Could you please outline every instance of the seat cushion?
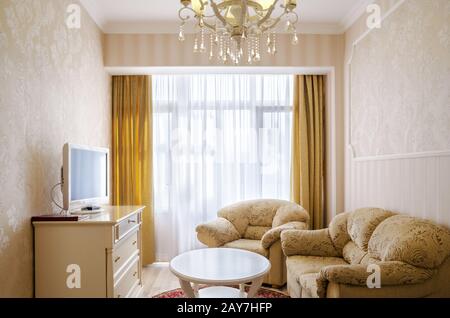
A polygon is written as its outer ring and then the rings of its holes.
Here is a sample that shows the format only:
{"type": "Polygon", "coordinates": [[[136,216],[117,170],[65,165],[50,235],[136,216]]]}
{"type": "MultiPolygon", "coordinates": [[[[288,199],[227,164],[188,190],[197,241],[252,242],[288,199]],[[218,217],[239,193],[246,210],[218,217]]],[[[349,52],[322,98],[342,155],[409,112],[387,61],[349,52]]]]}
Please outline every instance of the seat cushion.
{"type": "Polygon", "coordinates": [[[241,249],[253,252],[261,255],[267,257],[269,256],[269,252],[268,250],[263,248],[260,240],[239,239],[228,243],[223,246],[223,247],[241,249]]]}
{"type": "Polygon", "coordinates": [[[344,259],[349,263],[353,265],[357,264],[361,264],[362,260],[368,255],[368,253],[361,250],[353,241],[349,241],[345,246],[342,253],[344,259]]]}
{"type": "MultiPolygon", "coordinates": [[[[329,257],[307,256],[289,256],[286,261],[287,267],[287,277],[288,289],[289,295],[293,298],[300,298],[310,291],[303,291],[301,284],[301,279],[303,275],[312,274],[318,274],[322,267],[332,265],[349,265],[344,259],[337,257],[329,257]]],[[[311,285],[312,286],[311,276],[308,281],[308,286],[311,285]]],[[[313,295],[307,295],[310,297],[318,297],[313,295]]],[[[312,289],[317,288],[315,284],[312,289]]],[[[317,295],[317,290],[314,294],[317,295]]],[[[304,277],[304,279],[308,277],[304,277]]],[[[306,285],[306,279],[305,282],[306,285]]]]}

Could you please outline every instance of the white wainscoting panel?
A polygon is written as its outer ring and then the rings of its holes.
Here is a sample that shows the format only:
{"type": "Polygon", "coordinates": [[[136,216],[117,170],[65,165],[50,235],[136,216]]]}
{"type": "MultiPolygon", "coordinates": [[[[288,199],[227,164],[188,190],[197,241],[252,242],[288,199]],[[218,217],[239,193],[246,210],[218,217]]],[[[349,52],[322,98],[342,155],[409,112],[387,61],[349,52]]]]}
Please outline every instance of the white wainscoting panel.
{"type": "Polygon", "coordinates": [[[350,158],[349,172],[350,176],[350,210],[365,207],[378,207],[427,219],[433,220],[450,228],[450,154],[412,158],[403,158],[371,160],[355,160],[350,158]]]}

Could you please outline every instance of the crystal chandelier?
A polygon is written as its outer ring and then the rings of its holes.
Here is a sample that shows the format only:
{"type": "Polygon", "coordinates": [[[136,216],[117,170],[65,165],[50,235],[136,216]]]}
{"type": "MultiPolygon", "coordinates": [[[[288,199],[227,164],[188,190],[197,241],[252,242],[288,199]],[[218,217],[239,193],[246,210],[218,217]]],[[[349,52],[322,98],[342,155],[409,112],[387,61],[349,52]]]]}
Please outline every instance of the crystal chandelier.
{"type": "Polygon", "coordinates": [[[291,34],[291,41],[294,46],[298,43],[296,25],[299,19],[295,10],[297,6],[297,0],[284,0],[284,4],[278,0],[181,0],[182,8],[178,11],[181,22],[179,34],[179,41],[185,41],[185,23],[191,18],[189,13],[194,14],[196,33],[194,41],[194,53],[209,53],[209,59],[218,58],[223,64],[230,63],[239,64],[246,59],[248,64],[261,62],[261,41],[265,41],[268,53],[274,56],[277,52],[276,31],[282,21],[286,21],[286,31],[291,34]],[[283,10],[274,17],[278,6],[283,10]],[[209,41],[209,49],[207,49],[206,41],[209,41]]]}

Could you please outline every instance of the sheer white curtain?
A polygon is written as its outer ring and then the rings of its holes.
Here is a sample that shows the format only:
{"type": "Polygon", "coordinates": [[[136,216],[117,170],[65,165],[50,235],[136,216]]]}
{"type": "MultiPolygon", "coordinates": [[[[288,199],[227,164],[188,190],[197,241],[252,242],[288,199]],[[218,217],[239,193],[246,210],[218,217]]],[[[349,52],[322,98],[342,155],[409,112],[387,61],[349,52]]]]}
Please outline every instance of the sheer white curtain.
{"type": "Polygon", "coordinates": [[[153,76],[154,178],[154,200],[156,232],[156,253],[159,261],[166,261],[182,252],[200,247],[195,230],[196,225],[214,219],[219,208],[243,200],[257,198],[270,198],[289,199],[290,188],[291,132],[293,93],[293,77],[289,75],[205,75],[165,75],[153,76]]]}

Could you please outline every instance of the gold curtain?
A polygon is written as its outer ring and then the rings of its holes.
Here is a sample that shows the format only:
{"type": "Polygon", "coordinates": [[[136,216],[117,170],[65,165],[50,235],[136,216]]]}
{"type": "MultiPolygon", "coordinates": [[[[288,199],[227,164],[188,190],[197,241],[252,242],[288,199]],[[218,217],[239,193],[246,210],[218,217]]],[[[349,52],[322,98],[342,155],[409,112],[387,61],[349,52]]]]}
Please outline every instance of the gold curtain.
{"type": "Polygon", "coordinates": [[[112,108],[112,120],[113,124],[112,131],[112,193],[114,205],[146,205],[143,215],[142,234],[142,258],[144,266],[155,262],[154,239],[153,204],[152,163],[152,109],[151,86],[151,77],[145,76],[114,76],[112,86],[113,95],[112,108]]]}
{"type": "Polygon", "coordinates": [[[291,182],[291,200],[301,205],[309,212],[311,219],[310,223],[311,229],[320,229],[324,228],[325,219],[324,216],[324,172],[325,144],[324,139],[325,133],[325,124],[324,120],[325,108],[325,80],[324,76],[310,75],[300,75],[295,77],[294,92],[293,131],[291,182]]]}

